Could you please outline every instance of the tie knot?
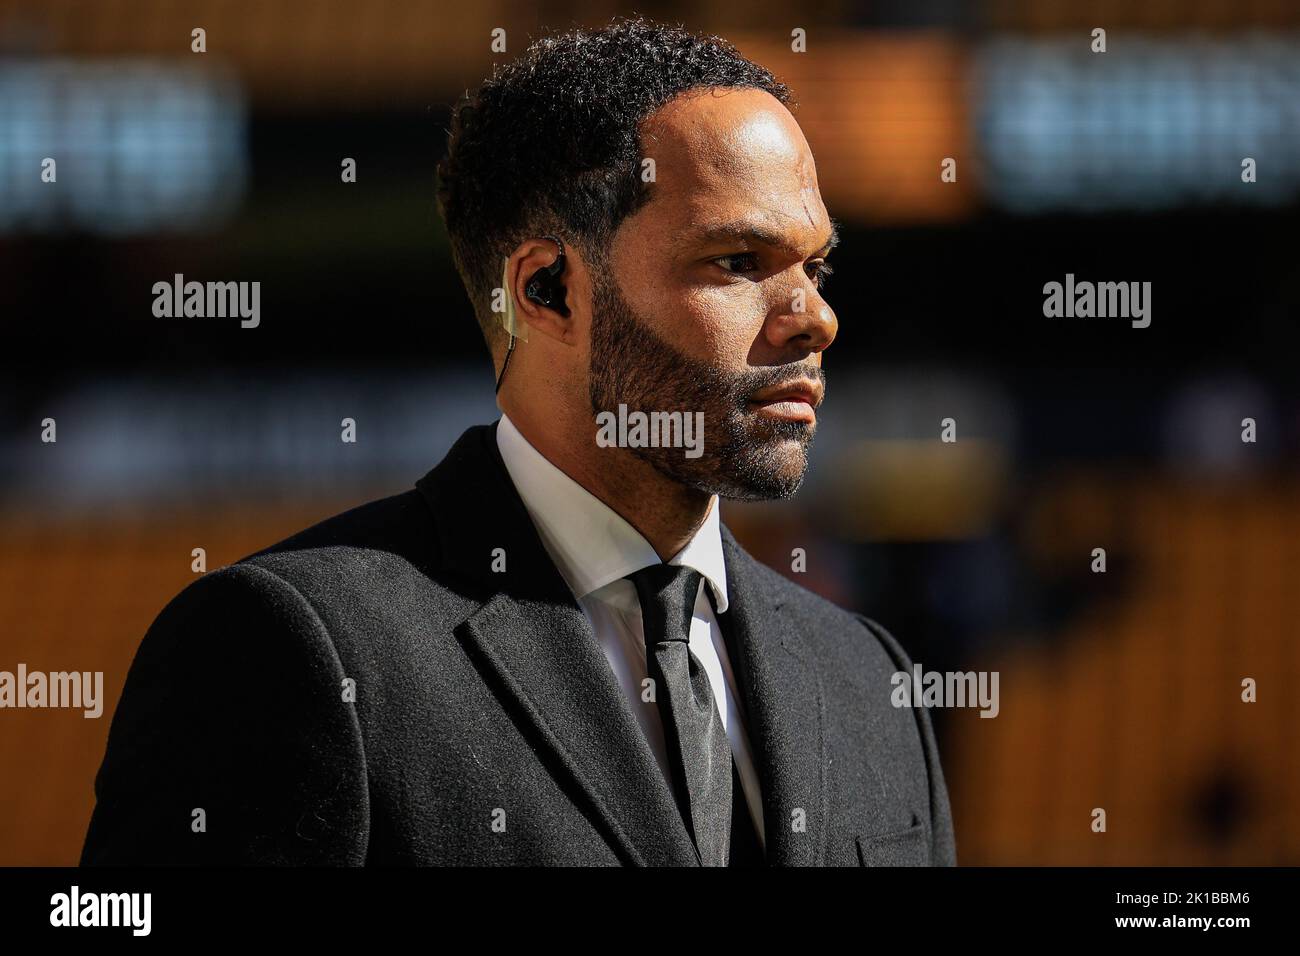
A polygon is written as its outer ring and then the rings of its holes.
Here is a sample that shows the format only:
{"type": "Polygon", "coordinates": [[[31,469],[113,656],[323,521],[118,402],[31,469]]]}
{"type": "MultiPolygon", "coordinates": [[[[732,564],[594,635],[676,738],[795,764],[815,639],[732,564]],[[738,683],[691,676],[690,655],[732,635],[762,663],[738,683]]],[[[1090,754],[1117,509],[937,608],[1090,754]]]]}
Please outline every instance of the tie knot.
{"type": "Polygon", "coordinates": [[[689,641],[690,625],[702,578],[699,572],[686,566],[661,564],[647,566],[625,577],[635,585],[642,611],[643,628],[647,646],[662,641],[689,641]]]}

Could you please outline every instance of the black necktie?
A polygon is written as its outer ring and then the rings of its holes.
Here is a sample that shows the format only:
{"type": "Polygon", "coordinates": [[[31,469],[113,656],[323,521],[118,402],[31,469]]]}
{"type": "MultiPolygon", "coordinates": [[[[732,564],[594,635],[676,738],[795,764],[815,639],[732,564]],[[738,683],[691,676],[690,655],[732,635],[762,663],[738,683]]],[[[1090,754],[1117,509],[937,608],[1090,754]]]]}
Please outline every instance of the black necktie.
{"type": "Polygon", "coordinates": [[[701,581],[700,573],[685,567],[658,563],[627,576],[635,585],[641,605],[648,669],[663,725],[677,802],[694,841],[702,866],[727,866],[732,806],[732,765],[730,745],[703,666],[689,650],[690,624],[701,581]]]}

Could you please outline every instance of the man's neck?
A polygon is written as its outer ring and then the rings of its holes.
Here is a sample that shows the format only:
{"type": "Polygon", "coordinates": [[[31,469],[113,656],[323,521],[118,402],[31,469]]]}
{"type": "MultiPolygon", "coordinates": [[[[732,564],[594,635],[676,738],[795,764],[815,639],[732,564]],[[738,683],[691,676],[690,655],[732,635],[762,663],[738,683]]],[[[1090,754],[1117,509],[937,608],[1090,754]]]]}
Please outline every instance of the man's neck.
{"type": "Polygon", "coordinates": [[[574,428],[556,429],[554,420],[543,423],[519,409],[509,408],[505,412],[522,436],[550,462],[631,524],[651,545],[662,561],[670,559],[685,547],[708,517],[714,497],[671,480],[626,448],[597,448],[593,424],[589,434],[578,434],[574,428]]]}

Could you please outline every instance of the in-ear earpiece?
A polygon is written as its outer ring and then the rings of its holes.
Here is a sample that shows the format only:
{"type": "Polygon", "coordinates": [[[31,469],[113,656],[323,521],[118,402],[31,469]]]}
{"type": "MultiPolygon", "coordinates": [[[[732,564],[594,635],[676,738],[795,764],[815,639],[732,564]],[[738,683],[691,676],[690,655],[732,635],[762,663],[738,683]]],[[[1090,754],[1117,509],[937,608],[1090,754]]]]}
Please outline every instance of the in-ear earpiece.
{"type": "MultiPolygon", "coordinates": [[[[558,248],[558,254],[553,263],[536,271],[525,285],[525,295],[528,299],[557,312],[566,318],[570,317],[570,312],[565,302],[566,289],[559,279],[565,267],[565,252],[563,242],[556,236],[546,235],[542,237],[554,241],[558,248]]],[[[514,350],[517,336],[512,331],[509,338],[509,343],[500,373],[497,378],[495,392],[499,392],[514,350]]]]}
{"type": "Polygon", "coordinates": [[[570,313],[565,301],[566,288],[558,279],[565,268],[565,253],[562,241],[555,236],[547,235],[542,238],[550,239],[557,244],[559,251],[553,263],[536,271],[525,286],[525,294],[528,299],[557,312],[564,317],[569,317],[570,313]]]}

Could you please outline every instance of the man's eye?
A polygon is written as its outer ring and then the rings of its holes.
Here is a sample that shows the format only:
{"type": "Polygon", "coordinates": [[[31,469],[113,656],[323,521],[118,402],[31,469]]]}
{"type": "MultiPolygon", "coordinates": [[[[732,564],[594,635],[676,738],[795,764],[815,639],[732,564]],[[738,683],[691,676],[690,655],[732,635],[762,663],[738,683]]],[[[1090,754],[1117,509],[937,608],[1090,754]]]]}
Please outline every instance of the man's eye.
{"type": "Polygon", "coordinates": [[[718,257],[713,260],[728,271],[740,273],[758,270],[757,254],[750,252],[745,252],[718,257]],[[728,263],[738,263],[740,267],[733,267],[728,263]]]}
{"type": "Polygon", "coordinates": [[[823,261],[812,262],[808,264],[809,275],[814,281],[817,288],[820,289],[824,286],[826,281],[833,271],[833,269],[828,262],[823,261]]]}
{"type": "MultiPolygon", "coordinates": [[[[737,274],[756,271],[760,268],[757,254],[750,252],[745,252],[718,257],[711,261],[718,264],[728,271],[737,274]]],[[[813,279],[818,289],[822,288],[825,282],[834,270],[824,259],[806,264],[805,268],[809,277],[813,279]]]]}

